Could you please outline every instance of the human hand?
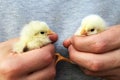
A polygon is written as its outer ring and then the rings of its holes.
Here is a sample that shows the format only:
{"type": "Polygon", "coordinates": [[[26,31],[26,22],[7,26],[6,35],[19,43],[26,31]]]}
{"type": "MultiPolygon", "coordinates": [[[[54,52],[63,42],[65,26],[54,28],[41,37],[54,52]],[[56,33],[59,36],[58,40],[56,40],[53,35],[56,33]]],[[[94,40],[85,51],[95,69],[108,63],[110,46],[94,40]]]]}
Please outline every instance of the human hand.
{"type": "Polygon", "coordinates": [[[83,37],[79,37],[73,36],[73,37],[68,39],[64,41],[64,46],[68,48],[69,53],[70,57],[71,60],[83,68],[80,68],[86,73],[84,74],[95,76],[101,77],[110,80],[120,80],[120,35],[120,25],[118,25],[113,27],[101,33],[94,35],[83,37]]]}
{"type": "MultiPolygon", "coordinates": [[[[56,74],[55,67],[54,54],[55,52],[53,44],[49,44],[39,49],[37,49],[30,51],[20,54],[16,54],[12,52],[12,48],[14,43],[17,42],[18,39],[12,39],[10,40],[9,40],[5,42],[0,43],[0,80],[54,80],[55,72],[56,74]]],[[[55,34],[56,35],[51,35],[50,38],[54,43],[57,39],[57,35],[55,34]]]]}

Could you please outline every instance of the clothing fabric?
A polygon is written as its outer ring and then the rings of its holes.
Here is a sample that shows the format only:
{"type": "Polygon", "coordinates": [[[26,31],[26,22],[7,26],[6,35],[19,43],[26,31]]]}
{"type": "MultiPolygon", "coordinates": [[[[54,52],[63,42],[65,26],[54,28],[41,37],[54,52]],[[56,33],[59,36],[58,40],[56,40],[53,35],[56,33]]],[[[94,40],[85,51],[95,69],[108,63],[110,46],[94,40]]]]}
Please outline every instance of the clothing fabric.
{"type": "MultiPolygon", "coordinates": [[[[19,37],[20,30],[24,27],[23,26],[33,20],[37,20],[44,21],[49,25],[51,29],[57,33],[59,37],[58,41],[55,43],[56,51],[57,52],[61,53],[62,55],[67,57],[68,55],[68,53],[67,49],[63,47],[63,41],[67,38],[73,35],[76,30],[80,25],[82,19],[86,16],[92,14],[97,14],[104,18],[108,25],[108,26],[115,25],[120,23],[120,17],[119,19],[120,14],[120,10],[119,8],[120,4],[120,0],[0,0],[0,42],[5,41],[12,38],[19,37]]],[[[100,78],[92,77],[93,76],[88,76],[83,73],[78,66],[70,64],[65,62],[60,62],[62,63],[58,63],[57,68],[57,72],[56,79],[54,80],[100,80],[100,78]]]]}

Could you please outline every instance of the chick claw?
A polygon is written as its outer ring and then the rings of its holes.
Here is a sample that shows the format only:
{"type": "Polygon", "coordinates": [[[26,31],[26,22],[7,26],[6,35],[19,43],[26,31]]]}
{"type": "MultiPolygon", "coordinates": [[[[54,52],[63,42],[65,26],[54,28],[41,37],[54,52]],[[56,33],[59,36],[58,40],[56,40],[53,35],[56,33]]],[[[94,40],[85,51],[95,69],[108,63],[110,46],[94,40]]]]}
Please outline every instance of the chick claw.
{"type": "Polygon", "coordinates": [[[55,54],[56,60],[56,65],[59,61],[63,61],[68,62],[74,64],[70,59],[64,57],[58,53],[55,54]]]}

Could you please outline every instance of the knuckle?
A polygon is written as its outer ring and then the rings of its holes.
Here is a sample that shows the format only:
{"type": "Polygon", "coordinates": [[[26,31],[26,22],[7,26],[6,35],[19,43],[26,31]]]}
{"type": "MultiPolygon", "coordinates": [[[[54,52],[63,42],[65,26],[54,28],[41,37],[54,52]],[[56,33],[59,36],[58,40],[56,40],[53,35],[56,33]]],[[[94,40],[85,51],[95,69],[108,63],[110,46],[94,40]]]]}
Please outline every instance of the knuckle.
{"type": "Polygon", "coordinates": [[[49,53],[45,56],[44,61],[45,62],[50,63],[53,59],[53,55],[49,53]]]}
{"type": "Polygon", "coordinates": [[[102,41],[98,41],[100,42],[97,42],[92,46],[95,53],[100,53],[104,51],[106,46],[106,43],[102,41]]]}
{"type": "Polygon", "coordinates": [[[102,69],[103,65],[103,63],[102,62],[98,60],[93,60],[95,61],[90,61],[89,64],[88,69],[91,71],[96,71],[94,72],[99,71],[102,69]]]}

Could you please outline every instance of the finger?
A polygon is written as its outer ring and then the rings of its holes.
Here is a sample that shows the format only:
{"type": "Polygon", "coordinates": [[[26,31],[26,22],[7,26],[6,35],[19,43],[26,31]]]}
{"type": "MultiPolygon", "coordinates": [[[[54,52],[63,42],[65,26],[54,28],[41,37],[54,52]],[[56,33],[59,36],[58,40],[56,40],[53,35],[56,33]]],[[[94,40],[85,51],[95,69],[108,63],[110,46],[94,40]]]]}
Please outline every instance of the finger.
{"type": "Polygon", "coordinates": [[[83,69],[83,72],[88,75],[100,77],[115,77],[119,76],[120,79],[120,74],[117,73],[120,73],[120,68],[113,68],[115,69],[111,69],[102,71],[92,71],[85,69],[83,69]]]}
{"type": "Polygon", "coordinates": [[[52,59],[53,61],[54,53],[55,53],[54,46],[51,44],[48,45],[43,47],[39,49],[33,50],[22,54],[21,57],[24,62],[24,64],[23,65],[27,67],[25,67],[26,69],[24,70],[29,71],[31,71],[29,70],[33,71],[37,69],[40,69],[46,66],[50,63],[51,63],[52,59]],[[27,64],[29,65],[26,65],[27,64]]]}
{"type": "Polygon", "coordinates": [[[4,56],[12,52],[12,50],[14,43],[15,43],[20,39],[18,38],[14,38],[7,41],[3,42],[0,43],[0,47],[1,55],[3,56],[4,54],[4,56]]]}
{"type": "Polygon", "coordinates": [[[54,58],[53,59],[54,53],[54,46],[51,44],[49,44],[49,45],[42,48],[26,52],[27,53],[19,54],[15,54],[6,56],[4,61],[1,61],[0,68],[1,71],[2,69],[2,72],[6,73],[10,73],[11,76],[20,75],[36,71],[36,70],[41,69],[47,66],[51,63],[54,58]]]}
{"type": "Polygon", "coordinates": [[[55,67],[55,61],[52,62],[52,63],[45,68],[41,70],[34,72],[33,73],[28,75],[28,77],[26,77],[26,80],[53,80],[55,76],[56,72],[55,67]]]}
{"type": "Polygon", "coordinates": [[[78,51],[72,46],[69,47],[69,52],[70,58],[72,61],[76,63],[80,66],[87,68],[88,70],[95,71],[100,71],[108,69],[116,68],[116,67],[120,66],[120,62],[119,64],[120,61],[119,58],[120,52],[119,54],[120,50],[119,49],[114,51],[102,54],[95,54],[91,53],[81,52],[78,51]]]}
{"type": "Polygon", "coordinates": [[[69,39],[64,40],[63,44],[65,48],[68,48],[71,44],[71,38],[67,38],[69,39]]]}
{"type": "Polygon", "coordinates": [[[97,53],[106,52],[117,48],[120,47],[120,36],[119,38],[120,30],[120,26],[118,25],[119,26],[114,26],[107,30],[101,33],[94,35],[82,37],[73,36],[71,39],[71,42],[74,47],[78,50],[80,51],[91,52],[97,53]]]}
{"type": "Polygon", "coordinates": [[[51,34],[53,35],[49,35],[50,40],[54,43],[55,42],[58,40],[58,35],[55,33],[51,34]]]}

